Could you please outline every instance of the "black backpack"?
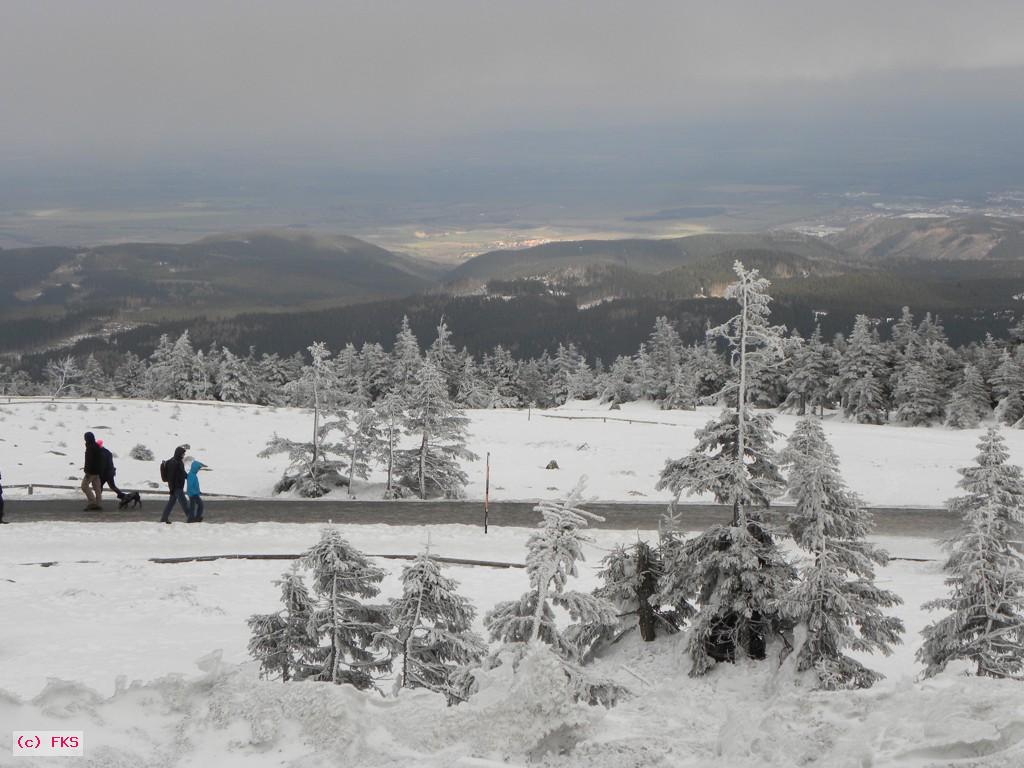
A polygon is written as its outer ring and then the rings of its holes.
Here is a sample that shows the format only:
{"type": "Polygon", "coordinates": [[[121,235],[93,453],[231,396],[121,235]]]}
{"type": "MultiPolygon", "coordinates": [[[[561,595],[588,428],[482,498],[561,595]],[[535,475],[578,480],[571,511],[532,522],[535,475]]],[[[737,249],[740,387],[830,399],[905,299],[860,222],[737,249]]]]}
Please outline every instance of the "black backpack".
{"type": "Polygon", "coordinates": [[[105,447],[101,447],[102,461],[102,477],[112,477],[117,473],[113,463],[113,456],[110,450],[105,447]]]}
{"type": "Polygon", "coordinates": [[[171,460],[163,460],[160,464],[160,473],[161,481],[165,482],[169,482],[169,475],[168,466],[171,460]]]}

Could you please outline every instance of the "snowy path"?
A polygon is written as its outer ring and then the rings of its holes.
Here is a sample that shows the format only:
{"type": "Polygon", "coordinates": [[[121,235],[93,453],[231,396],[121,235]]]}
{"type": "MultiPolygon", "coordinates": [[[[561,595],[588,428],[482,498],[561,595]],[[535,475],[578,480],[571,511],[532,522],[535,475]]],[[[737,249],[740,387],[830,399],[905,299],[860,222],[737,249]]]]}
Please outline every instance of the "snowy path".
{"type": "MultiPolygon", "coordinates": [[[[289,500],[207,500],[205,520],[210,523],[325,523],[329,521],[357,525],[379,524],[408,526],[429,525],[456,525],[483,526],[482,502],[431,502],[337,501],[321,499],[313,501],[289,500]]],[[[114,502],[108,502],[105,513],[83,512],[81,500],[55,499],[32,501],[15,500],[8,502],[7,517],[12,523],[35,522],[152,522],[159,518],[166,496],[146,497],[142,510],[118,511],[114,502]]],[[[876,534],[894,536],[930,536],[941,538],[957,527],[958,518],[944,509],[912,508],[874,508],[876,534]]],[[[611,504],[589,503],[587,509],[605,517],[604,522],[595,523],[593,527],[617,530],[656,530],[666,506],[662,504],[611,504]]],[[[490,526],[532,527],[540,520],[532,502],[494,502],[490,507],[488,518],[490,526]]],[[[713,524],[728,521],[731,516],[730,510],[722,505],[686,504],[679,507],[681,525],[687,530],[701,530],[713,524]]],[[[182,512],[176,508],[171,520],[182,521],[182,512]]]]}

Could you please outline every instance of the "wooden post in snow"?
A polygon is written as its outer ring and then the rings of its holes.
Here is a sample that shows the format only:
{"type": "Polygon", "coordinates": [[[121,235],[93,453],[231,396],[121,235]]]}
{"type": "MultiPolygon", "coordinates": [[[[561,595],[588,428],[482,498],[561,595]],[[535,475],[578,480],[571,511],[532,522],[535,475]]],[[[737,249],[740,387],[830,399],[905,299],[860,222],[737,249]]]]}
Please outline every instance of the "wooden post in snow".
{"type": "Polygon", "coordinates": [[[488,530],[489,504],[489,488],[490,466],[490,452],[487,452],[486,459],[485,482],[484,513],[484,533],[487,534],[488,530]]]}

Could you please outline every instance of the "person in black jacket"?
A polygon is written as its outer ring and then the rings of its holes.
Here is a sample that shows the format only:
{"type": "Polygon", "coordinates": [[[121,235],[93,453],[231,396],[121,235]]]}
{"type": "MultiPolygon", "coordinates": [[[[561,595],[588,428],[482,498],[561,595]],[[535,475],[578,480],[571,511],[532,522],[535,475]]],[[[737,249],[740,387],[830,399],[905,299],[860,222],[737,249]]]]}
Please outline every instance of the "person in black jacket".
{"type": "Polygon", "coordinates": [[[182,445],[175,449],[173,458],[168,460],[166,466],[166,473],[170,496],[162,515],[160,522],[170,524],[169,516],[176,502],[180,505],[186,516],[186,522],[192,522],[184,491],[187,475],[183,460],[186,451],[182,445]]]}
{"type": "Polygon", "coordinates": [[[102,510],[102,481],[100,477],[103,466],[103,456],[92,432],[85,432],[84,437],[85,442],[84,475],[81,487],[87,498],[88,503],[84,510],[102,510]]]}
{"type": "Polygon", "coordinates": [[[123,501],[126,494],[120,491],[115,482],[116,469],[114,465],[112,452],[104,446],[102,440],[96,440],[97,444],[100,448],[102,459],[102,465],[100,474],[101,482],[101,486],[105,485],[116,494],[119,501],[123,501]]]}

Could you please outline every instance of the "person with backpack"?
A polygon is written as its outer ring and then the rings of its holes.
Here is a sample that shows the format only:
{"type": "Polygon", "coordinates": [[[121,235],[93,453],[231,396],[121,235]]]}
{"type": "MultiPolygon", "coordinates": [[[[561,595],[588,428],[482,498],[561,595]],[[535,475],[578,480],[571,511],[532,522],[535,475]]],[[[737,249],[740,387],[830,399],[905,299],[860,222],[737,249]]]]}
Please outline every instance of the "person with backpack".
{"type": "Polygon", "coordinates": [[[81,487],[87,498],[86,511],[102,511],[102,482],[100,478],[103,466],[103,457],[100,448],[97,444],[94,434],[90,431],[84,433],[85,448],[84,465],[84,476],[81,487]]]}
{"type": "Polygon", "coordinates": [[[204,506],[198,476],[198,471],[205,470],[209,471],[210,468],[198,461],[193,460],[190,466],[187,477],[187,487],[186,491],[189,501],[189,508],[190,522],[202,522],[203,518],[204,506]]]}
{"type": "Polygon", "coordinates": [[[186,450],[182,445],[175,449],[174,456],[170,459],[163,461],[160,466],[161,478],[167,483],[169,490],[169,498],[161,517],[160,522],[170,524],[169,516],[174,507],[175,503],[179,504],[186,516],[186,522],[192,522],[184,491],[187,476],[183,460],[186,450]]]}
{"type": "Polygon", "coordinates": [[[113,455],[111,451],[103,445],[103,441],[99,439],[96,442],[100,449],[102,460],[100,476],[101,484],[101,488],[105,483],[115,494],[119,501],[123,501],[126,495],[116,486],[114,478],[116,471],[113,460],[113,455]]]}

